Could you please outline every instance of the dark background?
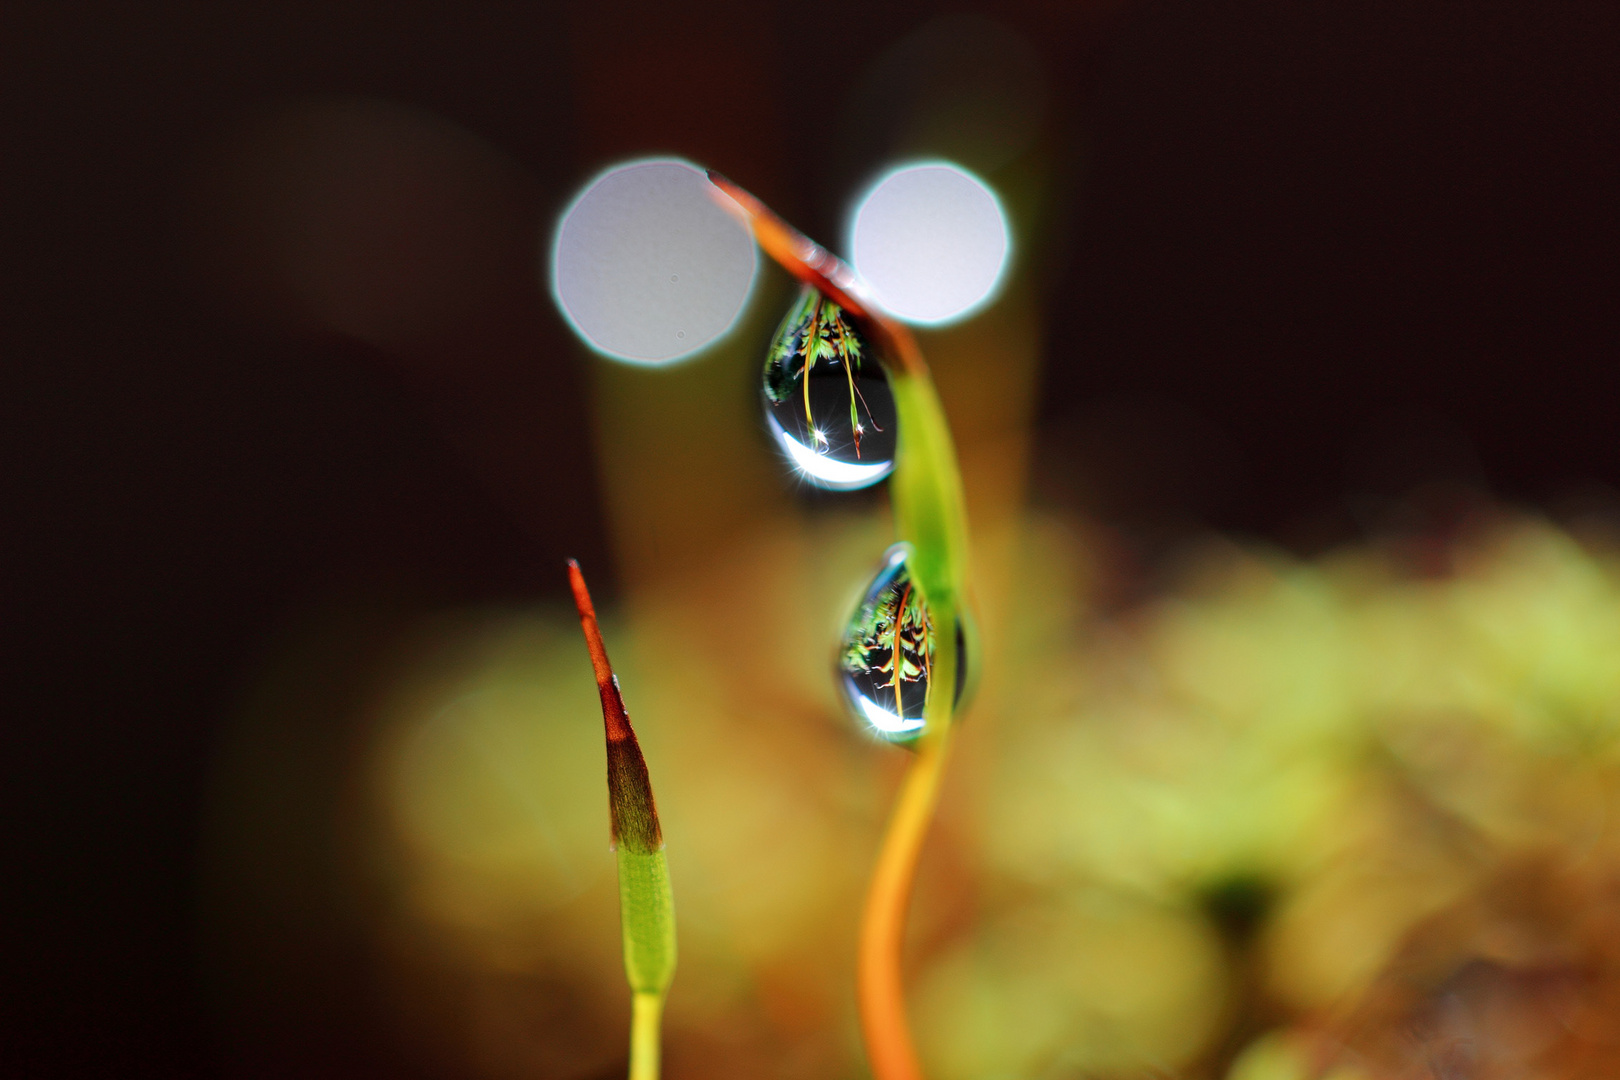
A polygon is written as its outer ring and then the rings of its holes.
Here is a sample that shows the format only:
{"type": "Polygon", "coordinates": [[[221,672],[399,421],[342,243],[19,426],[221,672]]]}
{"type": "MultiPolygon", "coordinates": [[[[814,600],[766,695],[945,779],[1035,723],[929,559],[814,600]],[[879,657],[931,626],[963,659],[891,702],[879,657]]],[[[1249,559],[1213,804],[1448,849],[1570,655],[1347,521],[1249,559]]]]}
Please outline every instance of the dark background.
{"type": "MultiPolygon", "coordinates": [[[[559,596],[565,555],[607,550],[592,471],[583,367],[560,322],[520,268],[480,321],[433,345],[438,362],[240,316],[198,270],[195,194],[214,147],[254,112],[309,95],[363,95],[425,108],[476,134],[516,163],[525,179],[512,204],[537,239],[577,184],[607,161],[634,151],[677,151],[727,170],[822,236],[837,235],[827,170],[806,165],[832,133],[809,120],[880,51],[948,8],[927,4],[744,7],[376,5],[7,4],[2,11],[4,485],[7,712],[0,740],[4,988],[0,1067],[14,1076],[219,1075],[226,1070],[196,969],[194,849],[209,741],[278,625],[334,595],[430,605],[559,596]],[[656,100],[614,100],[614,77],[651,56],[692,78],[656,100]],[[725,72],[746,62],[759,81],[729,94],[725,72]],[[488,450],[487,433],[510,434],[505,455],[488,450]]],[[[1553,511],[1604,504],[1619,485],[1620,10],[1611,4],[1209,1],[1084,8],[1017,2],[993,13],[1036,45],[1048,65],[1061,231],[1050,246],[1038,497],[1102,518],[1151,553],[1198,529],[1226,530],[1310,553],[1378,529],[1412,492],[1440,487],[1553,511]]],[[[334,1075],[406,1075],[407,1068],[363,1044],[330,1049],[334,1075]]]]}

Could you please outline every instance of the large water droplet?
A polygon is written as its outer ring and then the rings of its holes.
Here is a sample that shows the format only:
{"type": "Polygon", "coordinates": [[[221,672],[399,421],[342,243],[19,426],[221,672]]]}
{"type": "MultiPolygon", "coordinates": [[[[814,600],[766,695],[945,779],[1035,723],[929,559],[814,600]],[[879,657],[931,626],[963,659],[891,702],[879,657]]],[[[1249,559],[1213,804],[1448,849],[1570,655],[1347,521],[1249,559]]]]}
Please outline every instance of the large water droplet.
{"type": "MultiPolygon", "coordinates": [[[[929,696],[936,657],[936,630],[930,610],[912,580],[907,564],[912,549],[906,543],[894,544],[885,555],[884,562],[863,595],[844,633],[839,660],[839,682],[844,698],[857,719],[886,741],[905,743],[920,737],[925,727],[924,712],[929,696]]],[[[955,701],[959,704],[967,681],[969,661],[961,619],[954,626],[958,661],[954,687],[955,701]]]]}
{"type": "Polygon", "coordinates": [[[767,425],[795,468],[810,482],[828,489],[852,490],[881,481],[892,469],[897,435],[893,399],[881,365],[864,334],[843,309],[807,285],[779,328],[767,355],[762,379],[767,425]]]}

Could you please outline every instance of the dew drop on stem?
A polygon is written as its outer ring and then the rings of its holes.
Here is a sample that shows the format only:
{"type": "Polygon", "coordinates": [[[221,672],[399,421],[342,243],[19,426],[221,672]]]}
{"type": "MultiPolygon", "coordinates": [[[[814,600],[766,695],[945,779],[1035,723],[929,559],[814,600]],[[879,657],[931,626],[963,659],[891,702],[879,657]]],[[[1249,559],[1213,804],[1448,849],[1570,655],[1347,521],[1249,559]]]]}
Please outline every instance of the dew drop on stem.
{"type": "MultiPolygon", "coordinates": [[[[932,614],[909,573],[910,544],[898,543],[885,552],[883,563],[863,594],[845,630],[840,649],[838,678],[842,697],[856,719],[883,740],[899,743],[909,743],[925,733],[924,714],[937,657],[937,633],[932,614]]],[[[968,680],[969,659],[961,620],[954,626],[958,659],[953,698],[958,704],[968,680]]]]}
{"type": "Polygon", "coordinates": [[[842,308],[808,285],[804,287],[775,335],[765,361],[762,390],[768,429],[797,471],[811,484],[834,490],[853,490],[879,482],[893,470],[897,428],[893,399],[883,368],[864,333],[842,308]]]}

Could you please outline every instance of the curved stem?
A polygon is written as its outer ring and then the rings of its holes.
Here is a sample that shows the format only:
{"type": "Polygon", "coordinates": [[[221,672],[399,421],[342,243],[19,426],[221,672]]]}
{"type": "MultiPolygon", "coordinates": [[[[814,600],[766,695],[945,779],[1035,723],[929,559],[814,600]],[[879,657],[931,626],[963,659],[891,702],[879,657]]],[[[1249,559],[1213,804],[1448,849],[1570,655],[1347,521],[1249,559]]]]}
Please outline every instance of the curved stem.
{"type": "Polygon", "coordinates": [[[908,769],[887,828],[866,900],[861,927],[857,966],[857,988],[862,1028],[874,1076],[881,1080],[921,1080],[922,1074],[906,1021],[902,971],[902,947],[911,891],[921,847],[933,816],[950,742],[948,730],[922,743],[908,769]]]}
{"type": "MultiPolygon", "coordinates": [[[[901,959],[906,917],[920,851],[935,808],[950,741],[958,665],[966,661],[956,650],[958,615],[965,596],[967,549],[965,501],[951,433],[920,349],[909,330],[868,301],[858,277],[835,256],[794,229],[751,194],[712,171],[708,175],[727,206],[744,216],[763,250],[798,279],[813,286],[866,328],[888,370],[900,434],[891,491],[899,537],[913,544],[911,574],[932,612],[945,646],[928,676],[931,692],[925,705],[926,723],[888,825],[868,894],[861,927],[857,978],[862,1027],[874,1076],[879,1080],[923,1080],[905,1016],[901,959]]],[[[897,640],[895,656],[897,695],[901,674],[897,640]]]]}
{"type": "Polygon", "coordinates": [[[653,992],[638,992],[633,995],[629,1080],[658,1080],[660,1072],[660,1042],[661,1016],[664,1000],[662,994],[653,992]]]}
{"type": "Polygon", "coordinates": [[[857,320],[875,337],[887,360],[906,373],[917,376],[926,375],[927,366],[913,336],[905,325],[881,313],[868,299],[865,290],[848,265],[791,226],[750,193],[711,169],[707,176],[716,189],[727,197],[723,204],[743,216],[764,252],[800,281],[811,285],[857,320]]]}

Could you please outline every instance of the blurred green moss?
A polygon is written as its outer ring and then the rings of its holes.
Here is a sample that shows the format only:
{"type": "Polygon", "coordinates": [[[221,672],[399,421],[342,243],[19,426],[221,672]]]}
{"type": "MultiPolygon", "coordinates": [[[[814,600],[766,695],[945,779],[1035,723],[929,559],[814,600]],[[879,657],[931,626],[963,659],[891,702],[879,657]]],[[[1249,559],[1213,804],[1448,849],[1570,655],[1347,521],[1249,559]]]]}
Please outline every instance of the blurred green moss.
{"type": "MultiPolygon", "coordinates": [[[[1453,546],[1446,574],[1414,571],[1397,545],[1370,545],[1308,561],[1212,541],[1162,597],[1127,611],[1102,613],[1086,601],[1096,541],[1081,523],[1033,518],[1017,542],[1005,647],[993,656],[921,874],[913,938],[914,1017],[921,1049],[936,1080],[1192,1074],[1282,1078],[1297,1041],[1253,1042],[1263,1031],[1312,1030],[1366,1001],[1414,938],[1499,886],[1501,869],[1530,854],[1620,870],[1614,824],[1620,772],[1620,560],[1535,519],[1504,517],[1453,546]]],[[[370,675],[339,764],[360,796],[334,802],[330,827],[351,852],[362,920],[395,1013],[415,1018],[406,1039],[431,1042],[448,1075],[572,1077],[611,1064],[624,1020],[607,844],[597,701],[569,613],[544,611],[461,614],[418,624],[370,675]],[[559,987],[578,1007],[521,1022],[535,985],[559,987]],[[571,1039],[596,1048],[582,1055],[547,1051],[571,1039]]],[[[743,557],[704,568],[612,621],[616,660],[636,688],[638,728],[657,771],[673,872],[680,877],[683,968],[669,999],[668,1075],[859,1075],[851,985],[855,911],[898,760],[842,720],[828,680],[837,623],[882,523],[828,515],[808,530],[770,529],[735,538],[743,557]]],[[[214,843],[272,883],[279,849],[261,848],[247,826],[300,796],[261,775],[288,762],[244,752],[227,758],[214,843]]],[[[294,699],[269,694],[243,730],[271,731],[294,699]]],[[[1476,947],[1458,930],[1457,964],[1476,947]]]]}

